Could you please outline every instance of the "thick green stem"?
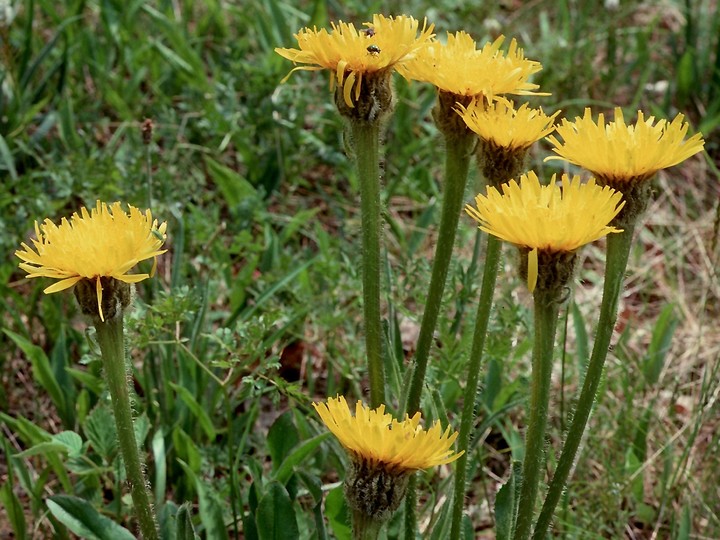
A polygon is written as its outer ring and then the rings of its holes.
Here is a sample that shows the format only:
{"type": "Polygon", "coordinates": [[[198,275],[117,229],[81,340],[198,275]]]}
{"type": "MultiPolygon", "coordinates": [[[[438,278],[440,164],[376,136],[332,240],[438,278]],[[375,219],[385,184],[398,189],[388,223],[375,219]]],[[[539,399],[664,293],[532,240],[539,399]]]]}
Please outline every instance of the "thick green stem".
{"type": "Polygon", "coordinates": [[[385,403],[385,385],[382,352],[381,312],[380,307],[380,253],[381,219],[379,156],[379,136],[380,122],[350,120],[352,141],[354,148],[361,191],[363,301],[366,349],[370,386],[370,406],[375,408],[385,403]]]}
{"type": "Polygon", "coordinates": [[[456,462],[454,480],[454,495],[451,534],[450,539],[456,540],[460,538],[464,505],[469,443],[475,415],[475,405],[479,375],[482,363],[485,340],[493,298],[501,249],[501,242],[495,236],[488,236],[487,241],[486,256],[479,302],[477,311],[463,404],[462,416],[459,434],[457,442],[458,450],[465,452],[456,462]]]}
{"type": "Polygon", "coordinates": [[[405,501],[405,513],[404,518],[405,538],[412,539],[416,538],[417,534],[417,512],[416,508],[417,504],[417,482],[418,476],[416,472],[410,476],[405,501]]]}
{"type": "Polygon", "coordinates": [[[124,463],[135,511],[138,519],[142,536],[146,540],[155,540],[159,538],[141,459],[134,431],[128,381],[128,373],[126,369],[122,313],[103,322],[98,319],[95,320],[97,339],[101,349],[104,371],[111,398],[117,430],[119,446],[124,463]]]}
{"type": "Polygon", "coordinates": [[[377,540],[382,529],[383,523],[373,519],[358,511],[353,511],[352,528],[352,534],[353,540],[377,540]]]}
{"type": "Polygon", "coordinates": [[[594,403],[617,316],[618,303],[631,245],[634,231],[634,224],[624,224],[624,232],[609,235],[607,241],[606,271],[601,309],[597,329],[597,333],[581,392],[556,470],[548,488],[547,494],[537,521],[533,538],[542,540],[550,524],[555,509],[559,501],[576,457],[579,446],[594,403]]]}
{"type": "Polygon", "coordinates": [[[413,375],[409,389],[407,404],[407,413],[411,416],[420,409],[420,404],[428,360],[438,317],[442,304],[442,300],[462,206],[475,136],[472,132],[446,138],[445,184],[440,223],[430,283],[428,291],[417,345],[413,375]]]}
{"type": "Polygon", "coordinates": [[[554,342],[560,303],[556,288],[547,289],[539,287],[534,291],[534,344],[532,364],[532,375],[528,425],[525,440],[525,455],[523,465],[522,484],[519,501],[517,522],[514,536],[514,540],[525,540],[531,536],[535,503],[545,462],[545,440],[553,358],[554,342]]]}

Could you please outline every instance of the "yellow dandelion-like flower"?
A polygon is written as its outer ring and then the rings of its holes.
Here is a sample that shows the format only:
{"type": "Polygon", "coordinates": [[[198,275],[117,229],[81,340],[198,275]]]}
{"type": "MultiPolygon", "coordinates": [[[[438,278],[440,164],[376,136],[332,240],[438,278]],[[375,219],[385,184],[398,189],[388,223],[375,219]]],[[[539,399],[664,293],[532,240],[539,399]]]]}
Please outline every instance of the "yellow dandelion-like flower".
{"type": "Polygon", "coordinates": [[[457,111],[468,127],[484,140],[490,142],[499,147],[514,149],[527,149],[536,141],[548,135],[554,131],[554,120],[559,111],[550,116],[546,115],[542,109],[531,109],[526,102],[518,109],[514,109],[512,102],[498,101],[486,106],[483,100],[474,100],[466,107],[458,104],[457,111]]]}
{"type": "Polygon", "coordinates": [[[656,124],[653,115],[646,119],[642,111],[638,111],[638,118],[635,124],[626,125],[621,108],[615,108],[615,120],[606,124],[603,113],[599,114],[597,124],[593,121],[590,109],[586,107],[583,118],[577,117],[573,123],[565,119],[556,129],[563,142],[552,136],[548,137],[558,155],[545,158],[564,160],[584,168],[607,181],[620,181],[652,177],[657,171],[680,163],[703,149],[704,141],[699,133],[684,141],[689,127],[681,113],[671,122],[661,119],[656,124]]]}
{"type": "Polygon", "coordinates": [[[616,228],[608,225],[623,207],[622,194],[609,187],[599,187],[593,178],[583,184],[579,176],[562,175],[562,189],[556,185],[554,174],[549,185],[543,187],[534,171],[520,176],[519,183],[514,180],[502,185],[502,193],[492,186],[488,187],[486,195],[478,194],[475,199],[476,207],[466,204],[466,212],[479,223],[479,228],[484,231],[519,247],[529,249],[528,266],[528,285],[532,293],[537,281],[537,250],[553,253],[571,252],[610,233],[622,232],[616,228]]]}
{"type": "Polygon", "coordinates": [[[398,72],[406,78],[431,83],[442,91],[465,96],[484,96],[489,101],[502,94],[511,94],[522,95],[537,94],[538,85],[529,82],[530,76],[542,69],[542,65],[536,61],[525,59],[523,51],[513,38],[506,53],[500,49],[505,39],[502,35],[491,43],[486,43],[481,49],[477,49],[476,43],[468,33],[460,31],[454,34],[448,33],[447,42],[430,41],[424,44],[413,57],[398,67],[398,72]]]}
{"type": "Polygon", "coordinates": [[[132,205],[126,213],[118,201],[110,206],[98,201],[96,207],[89,212],[85,207],[81,208],[80,214],[74,213],[69,221],[64,217],[58,226],[48,219],[41,224],[35,223],[35,239],[31,239],[34,249],[25,243],[21,244],[22,250],[16,250],[15,255],[23,261],[18,266],[27,272],[29,278],[46,277],[61,280],[43,290],[48,294],[58,292],[71,287],[83,279],[95,281],[99,316],[104,320],[102,309],[102,291],[101,278],[112,278],[127,283],[136,283],[153,275],[156,267],[156,257],[167,250],[160,249],[166,237],[167,222],[158,225],[157,220],[153,220],[150,209],[143,213],[132,205]],[[139,262],[151,258],[155,260],[150,274],[128,274],[139,262]]]}
{"type": "Polygon", "coordinates": [[[342,90],[344,101],[351,108],[359,97],[364,76],[392,68],[409,57],[426,41],[433,37],[433,25],[427,26],[425,21],[418,36],[419,22],[410,16],[387,17],[374,14],[372,23],[364,23],[366,29],[356,29],[352,23],[331,23],[332,31],[304,28],[295,35],[300,49],[286,48],[275,48],[278,54],[296,63],[312,65],[295,67],[289,75],[298,70],[318,70],[327,69],[331,71],[331,87],[336,82],[342,90]]]}
{"type": "Polygon", "coordinates": [[[384,405],[372,410],[357,401],[354,417],[344,397],[335,398],[329,398],[327,403],[314,403],[313,405],[325,424],[351,455],[353,459],[394,472],[415,471],[453,462],[462,454],[454,453],[451,448],[458,434],[448,427],[443,433],[439,421],[426,431],[420,426],[421,414],[417,413],[411,418],[400,421],[393,418],[391,414],[385,412],[384,405]]]}

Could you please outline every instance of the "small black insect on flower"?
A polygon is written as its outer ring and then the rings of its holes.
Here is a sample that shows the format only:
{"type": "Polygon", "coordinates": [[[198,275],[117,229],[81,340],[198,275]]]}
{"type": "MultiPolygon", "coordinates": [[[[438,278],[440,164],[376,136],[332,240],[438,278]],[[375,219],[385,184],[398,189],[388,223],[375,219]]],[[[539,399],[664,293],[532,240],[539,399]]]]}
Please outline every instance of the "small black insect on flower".
{"type": "Polygon", "coordinates": [[[377,45],[373,44],[372,44],[367,47],[367,51],[372,55],[376,55],[380,53],[382,51],[381,50],[377,45]]]}

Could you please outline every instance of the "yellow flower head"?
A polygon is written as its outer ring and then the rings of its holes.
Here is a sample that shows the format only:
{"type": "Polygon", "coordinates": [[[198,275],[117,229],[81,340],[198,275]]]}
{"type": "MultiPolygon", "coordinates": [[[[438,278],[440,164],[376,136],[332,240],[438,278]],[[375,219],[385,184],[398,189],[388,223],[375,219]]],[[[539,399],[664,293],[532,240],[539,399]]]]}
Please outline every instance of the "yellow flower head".
{"type": "Polygon", "coordinates": [[[492,142],[495,146],[512,149],[526,149],[539,139],[548,135],[554,131],[554,120],[559,111],[549,117],[540,109],[531,109],[526,102],[518,109],[513,109],[513,103],[502,100],[486,105],[483,99],[471,101],[467,108],[458,103],[457,111],[469,128],[485,141],[492,142]]]}
{"type": "Polygon", "coordinates": [[[670,123],[663,119],[656,123],[653,116],[645,119],[642,111],[638,111],[638,118],[636,124],[626,125],[621,108],[615,108],[615,120],[606,124],[603,113],[599,114],[597,124],[593,121],[590,109],[586,107],[583,118],[577,117],[573,123],[563,119],[562,124],[556,128],[558,135],[563,139],[562,143],[554,136],[548,137],[558,155],[546,158],[546,160],[561,159],[582,167],[605,180],[623,181],[627,180],[649,178],[660,170],[680,163],[703,149],[704,142],[700,133],[696,134],[684,141],[689,127],[681,113],[670,123]]]}
{"type": "Polygon", "coordinates": [[[98,201],[96,207],[89,212],[85,207],[81,208],[80,215],[74,212],[69,221],[63,217],[59,226],[47,219],[41,224],[35,223],[34,249],[24,243],[14,254],[23,261],[18,266],[27,272],[29,278],[47,277],[61,280],[43,290],[48,294],[64,290],[71,287],[81,280],[86,279],[95,281],[100,318],[104,320],[102,309],[102,288],[100,278],[107,277],[128,283],[135,283],[150,277],[155,272],[156,258],[150,274],[127,274],[140,261],[159,256],[166,251],[160,249],[166,237],[167,223],[158,224],[157,220],[153,220],[149,209],[144,213],[130,205],[127,214],[118,201],[110,206],[98,201]]]}
{"type": "Polygon", "coordinates": [[[392,472],[414,471],[452,462],[461,456],[450,448],[457,437],[457,431],[451,434],[449,427],[443,432],[438,421],[429,430],[425,430],[419,425],[421,418],[420,412],[400,422],[393,418],[391,414],[385,412],[384,404],[372,411],[358,401],[353,416],[344,397],[329,398],[327,403],[312,403],[325,424],[356,461],[362,461],[392,472]]]}
{"type": "Polygon", "coordinates": [[[398,72],[407,79],[428,82],[436,86],[439,90],[458,95],[471,96],[484,96],[489,101],[502,94],[515,94],[520,95],[537,94],[538,85],[528,82],[529,77],[543,68],[539,62],[525,59],[522,49],[517,46],[517,42],[513,38],[507,52],[501,51],[500,47],[504,41],[504,36],[500,36],[492,43],[488,42],[481,49],[477,49],[475,42],[467,32],[460,31],[455,34],[448,33],[446,44],[430,40],[410,59],[398,67],[398,72]]]}
{"type": "Polygon", "coordinates": [[[409,57],[426,41],[432,37],[433,24],[428,27],[425,21],[418,37],[419,22],[410,16],[387,17],[374,14],[372,23],[363,23],[368,28],[359,30],[351,23],[331,23],[332,31],[304,28],[295,35],[300,49],[284,48],[275,48],[278,54],[294,62],[311,65],[295,67],[290,74],[297,70],[316,70],[327,69],[331,71],[331,86],[336,82],[342,88],[344,100],[348,107],[353,107],[353,100],[359,99],[363,76],[392,68],[409,57]]]}
{"type": "Polygon", "coordinates": [[[502,193],[493,187],[488,187],[486,195],[478,194],[475,199],[476,208],[466,204],[466,212],[480,224],[479,229],[520,247],[529,249],[528,287],[533,292],[537,279],[537,251],[551,252],[571,252],[610,233],[622,231],[608,225],[624,205],[621,194],[609,187],[599,187],[593,178],[582,184],[579,176],[562,175],[562,189],[556,185],[554,174],[548,186],[541,185],[536,174],[532,171],[520,177],[519,183],[513,180],[502,186],[502,193]]]}

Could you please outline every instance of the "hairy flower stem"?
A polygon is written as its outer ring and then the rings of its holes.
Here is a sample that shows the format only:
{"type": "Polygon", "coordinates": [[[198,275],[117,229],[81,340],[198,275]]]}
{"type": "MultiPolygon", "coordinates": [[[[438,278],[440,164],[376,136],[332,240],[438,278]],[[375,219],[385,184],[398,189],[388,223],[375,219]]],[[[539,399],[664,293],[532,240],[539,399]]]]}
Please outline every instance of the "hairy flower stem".
{"type": "Polygon", "coordinates": [[[487,240],[486,255],[479,301],[476,318],[464,397],[461,423],[457,443],[458,452],[465,452],[456,462],[454,480],[454,493],[451,534],[451,540],[459,540],[461,532],[462,518],[465,499],[465,491],[470,435],[474,423],[475,405],[479,375],[482,363],[484,347],[493,298],[501,249],[501,241],[494,236],[488,235],[487,240]]]}
{"type": "Polygon", "coordinates": [[[534,340],[528,426],[526,432],[525,451],[517,521],[514,536],[514,540],[525,540],[530,537],[533,522],[534,508],[540,481],[545,462],[545,439],[551,379],[554,342],[560,303],[557,288],[545,288],[538,286],[534,292],[534,340]]]}
{"type": "Polygon", "coordinates": [[[476,137],[471,131],[451,137],[446,136],[445,187],[440,221],[430,283],[427,295],[416,351],[413,375],[409,389],[406,412],[411,416],[420,409],[420,404],[428,360],[438,317],[442,304],[442,300],[452,253],[467,180],[472,150],[476,137]]]}
{"type": "Polygon", "coordinates": [[[418,474],[411,474],[409,479],[404,508],[405,512],[404,518],[405,538],[417,538],[417,484],[418,474]]]}
{"type": "MultiPolygon", "coordinates": [[[[431,279],[426,300],[415,357],[413,373],[408,392],[406,412],[411,416],[419,411],[427,366],[443,295],[450,263],[469,170],[469,166],[476,137],[470,130],[463,129],[445,134],[446,159],[445,164],[445,186],[435,254],[432,268],[431,279]]],[[[411,487],[406,498],[406,516],[415,516],[416,496],[416,479],[414,475],[410,482],[411,487]]],[[[416,532],[417,524],[415,520],[407,517],[405,521],[405,538],[413,538],[416,532]]]]}
{"type": "Polygon", "coordinates": [[[380,306],[380,247],[381,225],[380,176],[379,167],[379,138],[380,122],[352,119],[349,123],[355,152],[359,183],[361,187],[362,253],[363,302],[366,350],[370,385],[370,407],[375,408],[385,403],[385,384],[382,351],[381,311],[380,306]]]}
{"type": "Polygon", "coordinates": [[[100,347],[105,376],[110,394],[117,430],[120,451],[125,465],[126,473],[143,540],[155,540],[159,538],[142,463],[134,431],[128,383],[128,373],[126,369],[122,310],[116,316],[106,319],[104,323],[95,317],[96,336],[100,347]]]}
{"type": "Polygon", "coordinates": [[[533,538],[539,540],[544,538],[567,481],[592,410],[617,316],[618,303],[633,237],[635,223],[624,223],[622,233],[608,235],[607,243],[606,271],[601,308],[594,345],[572,423],[567,434],[565,443],[535,527],[533,538]]]}
{"type": "Polygon", "coordinates": [[[377,540],[380,534],[383,524],[383,523],[372,518],[358,511],[352,511],[352,536],[353,540],[377,540]]]}

